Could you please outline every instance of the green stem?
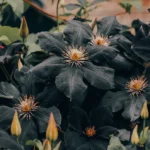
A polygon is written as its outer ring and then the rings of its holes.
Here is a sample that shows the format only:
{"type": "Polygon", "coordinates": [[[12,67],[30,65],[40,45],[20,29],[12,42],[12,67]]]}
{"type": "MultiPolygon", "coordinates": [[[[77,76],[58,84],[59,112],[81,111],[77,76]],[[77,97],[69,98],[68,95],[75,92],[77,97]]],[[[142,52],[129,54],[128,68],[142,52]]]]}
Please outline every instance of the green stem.
{"type": "Polygon", "coordinates": [[[136,145],[134,146],[134,150],[137,150],[136,145]]]}
{"type": "Polygon", "coordinates": [[[19,145],[19,137],[17,135],[16,140],[19,145]]]}
{"type": "Polygon", "coordinates": [[[143,132],[144,130],[144,129],[146,125],[146,119],[143,119],[143,132]]]}
{"type": "Polygon", "coordinates": [[[59,32],[59,6],[60,0],[58,0],[57,3],[56,10],[57,22],[57,28],[59,32]]]}

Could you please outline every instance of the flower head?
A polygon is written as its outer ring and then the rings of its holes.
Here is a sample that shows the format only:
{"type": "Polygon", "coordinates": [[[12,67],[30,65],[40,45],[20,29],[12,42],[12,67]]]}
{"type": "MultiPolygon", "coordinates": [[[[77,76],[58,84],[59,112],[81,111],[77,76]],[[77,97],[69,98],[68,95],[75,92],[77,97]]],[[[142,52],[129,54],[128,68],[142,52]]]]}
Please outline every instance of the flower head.
{"type": "Polygon", "coordinates": [[[94,126],[92,127],[87,127],[85,130],[84,134],[88,136],[89,137],[93,137],[96,133],[95,127],[94,126]]]}
{"type": "Polygon", "coordinates": [[[80,47],[79,48],[75,47],[69,47],[63,52],[63,56],[64,58],[66,63],[73,66],[75,65],[76,66],[80,66],[78,67],[82,66],[83,62],[88,60],[88,56],[84,48],[80,47]]]}
{"type": "Polygon", "coordinates": [[[15,105],[15,107],[20,113],[20,117],[21,115],[23,120],[25,118],[29,119],[33,116],[33,112],[37,110],[39,106],[36,105],[39,103],[35,102],[35,98],[33,96],[29,96],[29,97],[26,95],[18,101],[21,103],[15,105]]]}
{"type": "Polygon", "coordinates": [[[91,42],[92,45],[96,45],[105,46],[109,46],[110,42],[108,38],[109,37],[106,37],[102,35],[97,35],[94,37],[93,35],[91,42]]]}
{"type": "Polygon", "coordinates": [[[127,82],[126,88],[131,95],[133,96],[137,96],[141,94],[143,91],[144,93],[144,91],[147,86],[147,79],[143,76],[141,77],[132,78],[128,83],[127,82]]]}
{"type": "Polygon", "coordinates": [[[147,101],[145,101],[143,105],[143,107],[141,111],[141,116],[143,119],[147,119],[149,115],[149,113],[147,105],[147,101]]]}

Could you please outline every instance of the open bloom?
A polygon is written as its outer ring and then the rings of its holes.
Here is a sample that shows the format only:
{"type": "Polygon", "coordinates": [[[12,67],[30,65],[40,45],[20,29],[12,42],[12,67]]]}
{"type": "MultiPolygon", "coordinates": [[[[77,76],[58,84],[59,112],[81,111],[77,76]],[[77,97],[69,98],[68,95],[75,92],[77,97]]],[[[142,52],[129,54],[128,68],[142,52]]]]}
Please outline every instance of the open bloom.
{"type": "Polygon", "coordinates": [[[68,150],[73,149],[71,150],[83,149],[87,149],[98,150],[98,149],[102,150],[106,150],[110,139],[111,135],[116,135],[118,132],[118,130],[111,125],[113,124],[112,117],[113,117],[111,112],[109,108],[104,106],[100,106],[98,107],[90,113],[90,116],[87,115],[85,111],[78,107],[74,107],[68,116],[69,127],[66,134],[65,138],[65,142],[66,148],[68,150]]]}
{"type": "MultiPolygon", "coordinates": [[[[68,44],[64,41],[63,36],[62,34],[53,34],[46,32],[41,32],[43,33],[39,33],[39,40],[41,48],[48,52],[56,54],[30,69],[29,72],[33,72],[37,76],[43,79],[43,78],[47,79],[53,77],[55,77],[55,83],[58,89],[62,92],[72,101],[76,104],[80,105],[83,101],[86,95],[87,89],[88,87],[86,83],[87,82],[96,88],[105,90],[114,88],[114,83],[113,79],[114,75],[114,70],[110,68],[102,66],[97,66],[92,63],[90,57],[90,55],[84,45],[81,45],[82,37],[79,37],[78,32],[77,34],[74,38],[72,42],[73,43],[68,44]],[[81,38],[80,40],[79,42],[79,38],[81,38]]],[[[79,24],[81,27],[81,32],[85,32],[81,25],[79,24]]]]}
{"type": "MultiPolygon", "coordinates": [[[[60,124],[61,119],[59,110],[55,107],[50,107],[47,102],[46,104],[45,101],[44,96],[45,96],[43,88],[44,90],[45,81],[41,80],[32,74],[22,74],[22,72],[16,72],[15,76],[17,77],[18,84],[14,86],[13,84],[5,82],[0,82],[0,97],[1,99],[5,99],[5,106],[1,105],[0,108],[0,118],[4,118],[0,120],[0,127],[6,129],[10,128],[10,127],[13,117],[14,112],[17,111],[19,116],[19,121],[21,125],[22,131],[21,135],[19,137],[19,142],[23,145],[25,145],[25,142],[30,139],[32,140],[38,138],[39,138],[39,134],[44,133],[46,130],[47,125],[49,118],[50,113],[53,112],[54,115],[56,120],[57,126],[61,125],[60,124]],[[46,108],[44,107],[42,106],[46,106],[46,108]]],[[[16,127],[14,123],[13,125],[13,132],[16,127]]]]}
{"type": "Polygon", "coordinates": [[[134,121],[140,117],[143,106],[147,99],[148,101],[150,97],[149,92],[149,80],[147,75],[141,75],[143,76],[133,77],[125,84],[124,85],[124,89],[121,90],[123,91],[112,92],[108,91],[104,97],[103,97],[101,105],[106,105],[111,107],[113,112],[116,112],[124,108],[124,110],[122,114],[125,118],[130,119],[130,121],[134,121]]]}

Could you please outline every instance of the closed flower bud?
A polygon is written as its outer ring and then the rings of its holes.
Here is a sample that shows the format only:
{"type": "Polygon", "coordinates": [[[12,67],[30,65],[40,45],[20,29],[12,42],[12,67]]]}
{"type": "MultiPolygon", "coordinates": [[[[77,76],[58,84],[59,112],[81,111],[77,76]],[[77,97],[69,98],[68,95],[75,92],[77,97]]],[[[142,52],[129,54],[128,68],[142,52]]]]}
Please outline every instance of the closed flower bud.
{"type": "Polygon", "coordinates": [[[46,138],[51,141],[56,141],[58,137],[58,131],[56,123],[54,117],[53,113],[51,113],[50,116],[49,123],[48,121],[48,126],[46,132],[46,138]]]}
{"type": "Polygon", "coordinates": [[[143,129],[140,135],[140,143],[139,141],[140,145],[144,145],[148,138],[149,132],[148,133],[149,127],[145,127],[144,130],[143,129]]]}
{"type": "Polygon", "coordinates": [[[18,61],[18,70],[20,71],[23,66],[23,65],[20,59],[18,61]]]}
{"type": "Polygon", "coordinates": [[[13,119],[11,125],[11,134],[15,136],[20,136],[21,132],[21,128],[19,120],[17,111],[15,111],[13,119]]]}
{"type": "Polygon", "coordinates": [[[147,106],[147,101],[145,101],[143,105],[143,107],[141,111],[141,118],[146,119],[149,117],[149,114],[147,106]]]}
{"type": "Polygon", "coordinates": [[[137,130],[138,130],[138,125],[136,125],[132,133],[131,139],[131,143],[134,145],[137,145],[139,142],[139,138],[137,130]]]}
{"type": "Polygon", "coordinates": [[[43,146],[43,150],[51,150],[51,145],[50,141],[46,139],[45,141],[44,139],[43,146]]]}
{"type": "Polygon", "coordinates": [[[23,17],[22,20],[19,32],[21,38],[25,39],[28,35],[29,33],[29,31],[27,23],[25,17],[23,17]]]}

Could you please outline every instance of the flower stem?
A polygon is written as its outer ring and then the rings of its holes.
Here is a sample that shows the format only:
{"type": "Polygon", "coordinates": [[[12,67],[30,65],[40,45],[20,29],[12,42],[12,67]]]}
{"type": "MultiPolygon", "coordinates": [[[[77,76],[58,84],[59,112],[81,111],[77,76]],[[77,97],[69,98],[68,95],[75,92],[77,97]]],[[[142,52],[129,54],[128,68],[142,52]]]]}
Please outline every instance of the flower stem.
{"type": "Polygon", "coordinates": [[[143,119],[143,131],[146,125],[146,119],[143,119]]]}
{"type": "Polygon", "coordinates": [[[56,10],[57,22],[57,28],[59,32],[59,6],[60,0],[58,0],[57,3],[56,10]]]}
{"type": "Polygon", "coordinates": [[[134,150],[137,150],[136,145],[134,146],[134,150]]]}
{"type": "Polygon", "coordinates": [[[19,137],[17,135],[16,140],[19,145],[19,137]]]}

